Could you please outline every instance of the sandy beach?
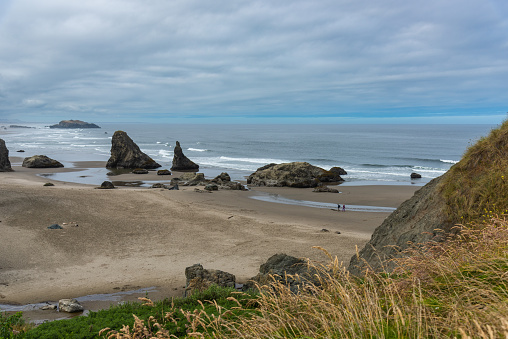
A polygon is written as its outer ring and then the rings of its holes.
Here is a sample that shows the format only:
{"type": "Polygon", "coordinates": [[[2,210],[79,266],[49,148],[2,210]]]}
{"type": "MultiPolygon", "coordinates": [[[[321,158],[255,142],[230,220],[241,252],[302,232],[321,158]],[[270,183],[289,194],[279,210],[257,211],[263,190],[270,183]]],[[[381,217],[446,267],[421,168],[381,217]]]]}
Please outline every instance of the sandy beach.
{"type": "MultiPolygon", "coordinates": [[[[273,254],[280,253],[320,260],[325,259],[322,253],[311,246],[321,246],[347,264],[351,256],[369,240],[373,230],[390,214],[385,212],[339,212],[335,210],[274,203],[251,199],[253,195],[267,193],[275,194],[292,199],[358,205],[396,207],[413,195],[419,186],[340,186],[341,194],[313,193],[311,189],[277,188],[253,188],[249,191],[232,191],[222,190],[211,193],[197,193],[194,187],[182,187],[177,191],[161,189],[122,187],[112,190],[93,189],[97,186],[57,181],[36,175],[70,169],[30,169],[13,165],[14,172],[0,172],[0,225],[1,235],[0,258],[0,304],[26,304],[101,293],[112,293],[124,290],[153,287],[157,290],[149,295],[154,299],[182,295],[185,282],[184,268],[199,262],[206,268],[223,270],[235,274],[240,284],[258,272],[259,266],[273,254]],[[51,230],[46,227],[56,223],[62,226],[63,230],[51,230]],[[56,186],[44,187],[45,182],[53,182],[56,186]]],[[[106,165],[100,162],[76,164],[73,170],[106,165]]],[[[115,180],[140,180],[139,174],[116,175],[115,180]]],[[[143,180],[160,180],[154,172],[143,176],[143,180]]],[[[19,158],[12,157],[11,163],[19,162],[19,158]]]]}

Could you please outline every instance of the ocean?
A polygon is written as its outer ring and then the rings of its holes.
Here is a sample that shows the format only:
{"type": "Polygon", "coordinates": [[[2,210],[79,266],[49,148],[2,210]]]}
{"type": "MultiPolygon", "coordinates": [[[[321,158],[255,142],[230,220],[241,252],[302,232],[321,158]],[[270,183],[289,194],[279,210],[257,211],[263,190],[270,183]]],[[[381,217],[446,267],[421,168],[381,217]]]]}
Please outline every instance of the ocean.
{"type": "MultiPolygon", "coordinates": [[[[79,161],[105,161],[109,160],[112,134],[117,130],[124,130],[142,150],[162,165],[161,169],[171,167],[175,142],[180,141],[185,155],[200,166],[200,171],[210,178],[227,171],[234,180],[242,180],[265,164],[304,161],[326,169],[336,166],[344,168],[349,174],[343,177],[347,181],[342,185],[371,185],[375,184],[422,185],[446,172],[453,164],[460,160],[466,148],[497,126],[489,125],[338,125],[282,125],[237,125],[155,124],[99,123],[101,129],[50,129],[43,124],[22,124],[33,128],[11,128],[4,123],[0,136],[5,141],[11,156],[25,157],[38,154],[44,154],[61,162],[67,167],[74,167],[73,163],[79,161]],[[421,179],[409,179],[412,171],[422,175],[421,179]],[[25,153],[16,153],[22,149],[25,153]]],[[[108,179],[105,168],[52,175],[52,179],[75,182],[97,184],[108,179]]]]}

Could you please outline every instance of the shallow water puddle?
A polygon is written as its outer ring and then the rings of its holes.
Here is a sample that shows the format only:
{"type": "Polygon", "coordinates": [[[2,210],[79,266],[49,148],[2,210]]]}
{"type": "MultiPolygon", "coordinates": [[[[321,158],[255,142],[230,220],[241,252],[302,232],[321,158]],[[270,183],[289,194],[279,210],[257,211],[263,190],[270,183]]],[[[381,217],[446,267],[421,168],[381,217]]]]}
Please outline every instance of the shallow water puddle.
{"type": "MultiPolygon", "coordinates": [[[[286,198],[281,196],[277,194],[269,194],[265,195],[261,195],[251,196],[250,198],[262,201],[269,202],[310,207],[318,208],[331,209],[337,209],[337,204],[331,203],[319,202],[302,200],[298,200],[286,198]]],[[[347,211],[365,212],[385,212],[390,213],[396,210],[396,208],[388,207],[369,206],[357,205],[347,205],[346,208],[347,211]]]]}
{"type": "Polygon", "coordinates": [[[32,323],[38,324],[49,321],[71,318],[77,316],[86,315],[91,311],[95,311],[107,308],[111,305],[117,304],[128,301],[136,301],[138,297],[146,297],[149,292],[157,292],[156,287],[149,287],[135,290],[121,291],[113,293],[88,295],[74,298],[84,306],[85,311],[81,312],[73,313],[58,312],[57,310],[41,310],[42,307],[50,305],[58,305],[58,301],[45,302],[39,303],[20,305],[0,304],[0,311],[10,313],[19,312],[23,312],[23,317],[32,323]]]}

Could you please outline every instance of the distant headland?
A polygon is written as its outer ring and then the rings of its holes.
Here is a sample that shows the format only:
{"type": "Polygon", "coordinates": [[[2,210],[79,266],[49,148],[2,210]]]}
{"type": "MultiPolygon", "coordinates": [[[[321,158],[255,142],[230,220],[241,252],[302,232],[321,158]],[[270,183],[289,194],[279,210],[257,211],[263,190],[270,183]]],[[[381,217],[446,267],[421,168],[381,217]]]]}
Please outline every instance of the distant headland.
{"type": "Polygon", "coordinates": [[[83,121],[77,120],[62,120],[57,124],[49,126],[51,128],[99,128],[101,127],[97,125],[92,123],[88,123],[83,121]]]}

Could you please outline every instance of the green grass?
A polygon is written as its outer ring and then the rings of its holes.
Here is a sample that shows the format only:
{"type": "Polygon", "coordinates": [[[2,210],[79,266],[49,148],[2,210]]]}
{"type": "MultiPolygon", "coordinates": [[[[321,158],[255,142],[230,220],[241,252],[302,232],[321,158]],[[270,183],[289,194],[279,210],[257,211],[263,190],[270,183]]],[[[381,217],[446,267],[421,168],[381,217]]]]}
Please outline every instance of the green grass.
{"type": "Polygon", "coordinates": [[[0,339],[9,339],[13,337],[13,330],[20,330],[25,326],[25,322],[22,317],[22,312],[18,312],[9,316],[4,314],[0,313],[0,339]]]}
{"type": "Polygon", "coordinates": [[[124,304],[95,312],[91,312],[87,315],[65,320],[58,320],[42,324],[16,338],[48,339],[63,338],[98,338],[100,330],[104,328],[119,331],[125,324],[132,328],[134,324],[134,314],[146,323],[153,316],[153,322],[164,323],[164,327],[169,333],[178,337],[185,337],[190,324],[183,312],[193,312],[197,310],[202,310],[210,315],[219,315],[216,305],[220,306],[225,311],[232,310],[230,317],[235,317],[239,314],[246,314],[254,311],[253,304],[247,302],[255,298],[256,294],[237,294],[235,290],[230,288],[220,288],[214,285],[202,292],[196,293],[186,298],[167,299],[156,303],[152,306],[137,302],[124,304]],[[234,309],[239,304],[229,298],[233,297],[245,306],[241,310],[234,309]],[[208,302],[214,300],[216,304],[208,302]]]}

